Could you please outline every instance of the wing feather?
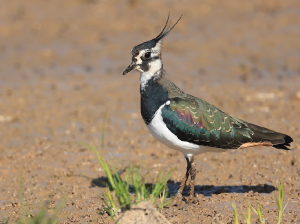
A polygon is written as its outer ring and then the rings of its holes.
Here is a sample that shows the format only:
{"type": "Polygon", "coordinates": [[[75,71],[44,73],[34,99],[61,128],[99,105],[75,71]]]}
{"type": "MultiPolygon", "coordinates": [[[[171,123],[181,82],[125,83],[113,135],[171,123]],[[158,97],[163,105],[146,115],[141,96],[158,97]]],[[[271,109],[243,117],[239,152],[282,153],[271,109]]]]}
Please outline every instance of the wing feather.
{"type": "Polygon", "coordinates": [[[251,142],[252,140],[251,136],[252,132],[248,127],[246,123],[238,119],[236,119],[226,114],[207,102],[189,95],[184,97],[177,97],[170,99],[170,104],[165,106],[162,110],[162,117],[168,128],[170,130],[181,140],[190,142],[201,145],[222,148],[237,148],[245,142],[251,142]]]}
{"type": "Polygon", "coordinates": [[[291,137],[253,124],[248,123],[240,119],[228,115],[207,102],[190,95],[184,95],[186,96],[175,97],[170,99],[170,104],[163,107],[162,112],[162,116],[167,128],[181,140],[201,145],[227,149],[242,148],[258,145],[271,145],[276,148],[288,149],[289,143],[293,141],[291,137]]]}

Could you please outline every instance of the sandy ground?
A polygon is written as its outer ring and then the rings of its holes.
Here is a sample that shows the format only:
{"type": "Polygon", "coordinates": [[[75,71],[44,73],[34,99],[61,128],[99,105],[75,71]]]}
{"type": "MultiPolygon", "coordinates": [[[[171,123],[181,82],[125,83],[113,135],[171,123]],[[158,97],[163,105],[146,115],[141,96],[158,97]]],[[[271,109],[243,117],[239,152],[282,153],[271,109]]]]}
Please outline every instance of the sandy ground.
{"type": "MultiPolygon", "coordinates": [[[[74,141],[94,144],[101,150],[102,125],[106,113],[104,154],[106,159],[114,162],[120,170],[130,164],[141,164],[145,171],[151,169],[147,182],[154,183],[158,171],[175,169],[169,182],[170,192],[174,194],[185,171],[186,163],[182,154],[167,148],[155,140],[148,132],[140,115],[139,77],[137,72],[132,72],[123,78],[122,73],[131,61],[130,54],[132,47],[156,36],[163,27],[169,11],[174,22],[183,12],[183,18],[174,30],[165,40],[163,55],[164,66],[170,78],[183,90],[209,102],[230,114],[253,123],[286,133],[293,137],[292,151],[282,151],[270,148],[254,148],[242,150],[234,150],[219,154],[209,153],[197,156],[196,200],[193,205],[184,204],[163,209],[162,214],[172,223],[233,223],[232,202],[236,202],[241,220],[249,200],[254,207],[257,200],[261,202],[266,223],[276,223],[277,211],[275,197],[280,179],[285,183],[285,202],[287,206],[283,216],[283,223],[300,223],[300,142],[299,126],[300,120],[300,4],[299,0],[231,1],[212,0],[202,1],[148,1],[52,0],[48,1],[28,0],[1,0],[0,5],[0,216],[0,221],[9,218],[9,222],[16,221],[22,212],[19,193],[24,182],[24,196],[33,215],[46,201],[51,209],[65,199],[65,205],[60,218],[62,223],[112,223],[108,215],[100,215],[103,205],[100,194],[105,188],[94,185],[89,178],[100,178],[106,176],[93,153],[83,147],[67,142],[74,141]]],[[[257,216],[252,214],[253,222],[257,221],[257,216]]]]}

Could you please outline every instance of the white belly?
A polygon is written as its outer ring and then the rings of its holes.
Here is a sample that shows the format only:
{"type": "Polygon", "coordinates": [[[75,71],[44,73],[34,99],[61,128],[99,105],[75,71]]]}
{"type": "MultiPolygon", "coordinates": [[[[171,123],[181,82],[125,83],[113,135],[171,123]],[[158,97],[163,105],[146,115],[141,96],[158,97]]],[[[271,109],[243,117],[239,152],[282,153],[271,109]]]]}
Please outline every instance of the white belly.
{"type": "MultiPolygon", "coordinates": [[[[220,152],[227,151],[226,149],[214,148],[215,147],[202,146],[184,141],[182,141],[175,135],[169,130],[163,121],[163,119],[161,115],[161,111],[165,104],[159,108],[151,122],[147,126],[149,131],[153,136],[155,138],[167,146],[171,148],[179,151],[183,153],[184,153],[185,156],[190,155],[196,155],[207,152],[220,152]]],[[[166,104],[168,105],[170,103],[169,100],[166,104]]]]}

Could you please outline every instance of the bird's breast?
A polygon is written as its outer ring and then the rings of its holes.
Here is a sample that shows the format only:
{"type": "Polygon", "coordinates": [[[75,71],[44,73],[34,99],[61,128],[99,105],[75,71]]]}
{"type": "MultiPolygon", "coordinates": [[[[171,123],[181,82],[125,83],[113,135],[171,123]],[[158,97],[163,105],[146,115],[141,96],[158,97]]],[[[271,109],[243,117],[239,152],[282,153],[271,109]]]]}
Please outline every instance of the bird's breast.
{"type": "Polygon", "coordinates": [[[162,87],[156,80],[152,79],[151,79],[142,87],[144,88],[140,88],[141,98],[141,113],[144,120],[147,125],[149,124],[160,107],[168,101],[168,94],[167,90],[162,87]]]}

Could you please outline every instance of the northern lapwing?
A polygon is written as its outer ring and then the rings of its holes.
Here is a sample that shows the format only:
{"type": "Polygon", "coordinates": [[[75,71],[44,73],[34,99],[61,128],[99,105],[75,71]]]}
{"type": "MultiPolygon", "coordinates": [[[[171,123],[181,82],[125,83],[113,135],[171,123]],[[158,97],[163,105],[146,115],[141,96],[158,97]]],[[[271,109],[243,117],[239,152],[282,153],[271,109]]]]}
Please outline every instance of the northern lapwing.
{"type": "Polygon", "coordinates": [[[160,34],[152,40],[145,42],[134,47],[131,52],[132,62],[123,73],[123,76],[134,69],[140,72],[141,115],[150,133],[159,141],[171,148],[179,151],[183,153],[187,162],[187,170],[172,204],[176,204],[182,200],[182,192],[189,176],[191,177],[189,199],[187,200],[192,201],[194,193],[194,182],[196,175],[196,168],[194,160],[194,156],[206,152],[221,152],[231,149],[242,149],[254,146],[270,146],[278,149],[289,150],[287,147],[293,140],[290,136],[255,125],[229,115],[205,101],[191,95],[185,93],[181,90],[167,77],[166,72],[163,68],[162,57],[162,46],[164,38],[166,37],[179,21],[181,17],[172,27],[168,17],[166,24],[160,34]]]}

